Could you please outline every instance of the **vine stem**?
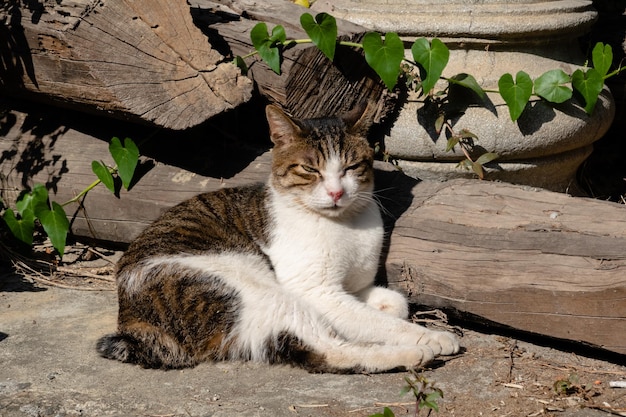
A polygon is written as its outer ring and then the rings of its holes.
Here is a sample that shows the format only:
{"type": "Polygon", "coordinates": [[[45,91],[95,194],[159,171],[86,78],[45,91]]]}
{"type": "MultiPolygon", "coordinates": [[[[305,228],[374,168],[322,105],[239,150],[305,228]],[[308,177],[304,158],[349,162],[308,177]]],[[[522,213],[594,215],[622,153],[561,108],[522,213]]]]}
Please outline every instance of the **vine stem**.
{"type": "Polygon", "coordinates": [[[626,69],[626,66],[622,67],[620,67],[610,73],[606,74],[603,78],[603,80],[605,80],[609,78],[617,75],[626,69]]]}
{"type": "Polygon", "coordinates": [[[339,45],[351,47],[355,47],[361,49],[363,49],[363,45],[359,43],[352,42],[346,41],[341,41],[340,40],[339,45]]]}
{"type": "MultiPolygon", "coordinates": [[[[100,179],[97,179],[88,186],[77,195],[71,199],[61,204],[61,207],[64,207],[70,204],[78,202],[78,201],[90,191],[102,182],[101,181],[100,179]]],[[[109,167],[109,171],[113,174],[117,171],[117,166],[110,168],[109,167]]]]}
{"type": "Polygon", "coordinates": [[[99,180],[99,179],[95,181],[73,198],[61,204],[62,208],[72,203],[78,202],[81,198],[94,188],[99,184],[100,184],[101,180],[99,180]]]}
{"type": "MultiPolygon", "coordinates": [[[[288,47],[292,45],[309,43],[313,43],[312,39],[305,38],[307,39],[301,39],[289,40],[285,43],[281,43],[283,47],[288,47]]],[[[359,43],[352,42],[346,41],[339,41],[338,44],[342,46],[354,47],[356,48],[363,49],[363,45],[359,43]]],[[[241,59],[245,59],[253,56],[258,54],[258,50],[256,50],[242,56],[241,55],[241,59]]]]}

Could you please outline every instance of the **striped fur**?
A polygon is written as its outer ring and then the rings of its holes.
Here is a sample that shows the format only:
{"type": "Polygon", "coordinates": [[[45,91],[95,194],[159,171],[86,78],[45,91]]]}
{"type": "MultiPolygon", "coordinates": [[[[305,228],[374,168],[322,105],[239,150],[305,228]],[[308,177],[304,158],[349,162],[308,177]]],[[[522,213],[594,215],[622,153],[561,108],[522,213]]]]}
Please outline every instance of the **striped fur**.
{"type": "Polygon", "coordinates": [[[119,305],[118,331],[99,340],[97,348],[102,356],[155,368],[177,368],[193,366],[202,361],[246,360],[297,365],[314,372],[376,372],[420,366],[441,354],[458,352],[458,342],[451,334],[431,331],[406,321],[408,306],[402,294],[372,286],[379,262],[383,233],[381,217],[373,193],[373,152],[364,138],[368,126],[359,110],[342,118],[299,121],[290,119],[276,107],[268,106],[267,115],[274,144],[272,173],[268,183],[218,191],[197,196],[170,209],[135,240],[120,260],[117,274],[119,305]]]}

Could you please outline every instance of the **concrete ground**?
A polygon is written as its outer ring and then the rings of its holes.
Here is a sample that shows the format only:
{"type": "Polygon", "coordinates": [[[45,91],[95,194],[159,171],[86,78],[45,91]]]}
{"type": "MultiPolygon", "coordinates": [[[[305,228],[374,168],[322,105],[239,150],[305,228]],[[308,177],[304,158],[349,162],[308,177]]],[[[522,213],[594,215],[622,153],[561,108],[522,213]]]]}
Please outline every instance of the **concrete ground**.
{"type": "MultiPolygon", "coordinates": [[[[246,363],[206,363],[192,369],[169,371],[149,370],[100,358],[93,347],[100,336],[115,329],[117,304],[115,292],[59,288],[37,284],[11,274],[0,274],[0,416],[149,416],[153,417],[204,416],[367,416],[381,412],[386,405],[398,416],[415,414],[410,395],[400,396],[406,373],[391,373],[379,375],[345,375],[311,374],[291,367],[246,363]]],[[[626,409],[626,390],[608,389],[608,381],[626,379],[626,367],[540,347],[508,338],[466,331],[463,340],[465,353],[425,372],[426,376],[445,392],[438,415],[471,416],[536,416],[555,415],[567,417],[604,416],[609,407],[613,410],[626,409]],[[552,386],[561,377],[571,382],[571,392],[556,395],[552,386]]]]}

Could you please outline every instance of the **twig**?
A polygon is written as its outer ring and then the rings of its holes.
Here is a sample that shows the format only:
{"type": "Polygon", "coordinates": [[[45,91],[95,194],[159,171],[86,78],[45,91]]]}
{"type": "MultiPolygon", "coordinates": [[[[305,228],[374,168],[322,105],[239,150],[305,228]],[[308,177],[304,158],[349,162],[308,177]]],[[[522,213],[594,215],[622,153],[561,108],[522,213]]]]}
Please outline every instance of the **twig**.
{"type": "Polygon", "coordinates": [[[26,263],[19,261],[13,260],[13,267],[18,271],[22,270],[28,272],[28,274],[24,272],[19,272],[22,276],[27,276],[37,282],[50,286],[67,289],[71,289],[87,291],[109,291],[113,289],[109,288],[98,288],[82,286],[69,285],[63,284],[57,281],[52,280],[26,263]]]}
{"type": "Polygon", "coordinates": [[[96,279],[108,282],[115,282],[115,279],[112,274],[102,275],[96,274],[89,272],[83,271],[79,269],[75,269],[63,267],[58,267],[55,269],[59,272],[76,276],[80,276],[90,278],[96,279]]]}
{"type": "MultiPolygon", "coordinates": [[[[592,374],[603,375],[626,375],[626,372],[622,371],[605,371],[587,367],[582,365],[572,366],[561,365],[561,366],[554,365],[546,362],[536,364],[539,366],[545,367],[564,372],[581,371],[592,374]]],[[[529,363],[532,364],[532,362],[529,363]]]]}
{"type": "Polygon", "coordinates": [[[626,409],[615,409],[611,407],[601,406],[591,405],[587,405],[584,407],[597,410],[605,412],[612,415],[622,416],[626,416],[626,409]]]}
{"type": "Polygon", "coordinates": [[[87,247],[87,250],[92,253],[98,256],[102,259],[113,265],[114,265],[117,263],[111,259],[111,258],[104,254],[91,247],[87,247]]]}

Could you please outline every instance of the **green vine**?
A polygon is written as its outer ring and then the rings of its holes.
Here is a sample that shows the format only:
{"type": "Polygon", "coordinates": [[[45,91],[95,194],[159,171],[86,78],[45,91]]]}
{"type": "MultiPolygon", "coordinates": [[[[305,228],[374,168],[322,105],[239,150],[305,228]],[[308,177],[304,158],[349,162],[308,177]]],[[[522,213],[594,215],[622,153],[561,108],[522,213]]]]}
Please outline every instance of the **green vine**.
{"type": "Polygon", "coordinates": [[[135,144],[130,138],[126,138],[123,146],[119,139],[114,137],[109,146],[109,151],[116,165],[110,167],[101,161],[92,161],[92,170],[98,179],[93,182],[73,198],[61,204],[54,201],[50,201],[47,189],[41,184],[35,184],[32,190],[23,192],[19,195],[15,204],[15,209],[5,207],[2,218],[14,237],[28,246],[32,246],[37,224],[41,226],[61,259],[64,254],[67,237],[70,227],[65,208],[71,204],[80,202],[85,195],[102,182],[113,194],[118,195],[121,188],[129,189],[139,160],[139,150],[135,144]]]}
{"type": "Polygon", "coordinates": [[[275,73],[280,74],[281,54],[287,48],[296,44],[311,43],[317,46],[330,60],[334,59],[337,45],[362,49],[367,63],[378,75],[389,90],[393,90],[403,75],[412,89],[426,102],[436,104],[440,114],[435,123],[435,129],[439,134],[444,127],[448,138],[447,152],[458,145],[466,158],[458,165],[473,170],[480,178],[484,177],[483,165],[498,158],[496,153],[486,153],[473,160],[470,154],[473,142],[478,137],[467,130],[454,131],[441,107],[451,85],[457,85],[472,91],[483,101],[487,93],[496,93],[500,95],[508,108],[510,117],[513,122],[517,121],[527,107],[532,96],[556,105],[570,100],[576,91],[584,102],[584,109],[587,114],[592,114],[606,79],[620,73],[624,68],[620,67],[610,72],[613,58],[612,47],[598,42],[592,50],[592,67],[587,66],[569,75],[560,69],[550,70],[533,80],[526,72],[520,71],[514,76],[508,72],[499,78],[497,90],[483,89],[472,75],[463,73],[448,77],[442,77],[450,56],[449,48],[436,37],[430,41],[425,38],[416,39],[411,48],[412,60],[406,59],[404,45],[397,33],[389,32],[383,36],[376,32],[369,32],[365,34],[361,43],[338,41],[336,20],[331,14],[319,13],[315,17],[305,12],[300,19],[300,23],[310,39],[288,40],[283,26],[277,24],[269,34],[266,23],[258,23],[251,31],[250,35],[255,51],[243,57],[236,57],[234,62],[246,73],[245,58],[258,54],[275,73]],[[440,91],[435,91],[436,84],[441,80],[447,81],[447,87],[440,91]]]}

